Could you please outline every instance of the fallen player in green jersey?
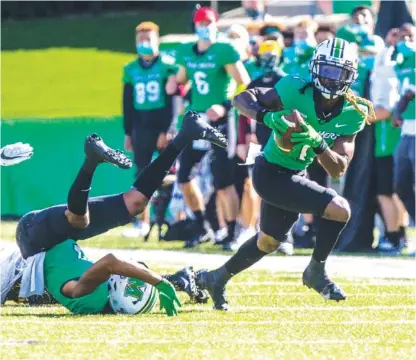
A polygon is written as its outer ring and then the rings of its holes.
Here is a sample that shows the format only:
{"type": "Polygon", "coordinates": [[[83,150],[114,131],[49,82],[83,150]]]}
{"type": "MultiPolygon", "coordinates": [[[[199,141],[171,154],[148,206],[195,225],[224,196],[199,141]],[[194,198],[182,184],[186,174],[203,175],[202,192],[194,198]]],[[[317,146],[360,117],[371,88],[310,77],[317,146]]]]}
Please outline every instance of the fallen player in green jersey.
{"type": "Polygon", "coordinates": [[[88,137],[85,143],[85,159],[76,178],[69,191],[67,204],[54,206],[46,209],[31,212],[22,217],[16,229],[16,239],[23,258],[28,259],[45,251],[44,264],[44,277],[46,289],[60,303],[74,313],[81,314],[99,313],[106,310],[108,299],[108,288],[107,281],[112,274],[138,279],[155,287],[159,292],[160,303],[169,316],[177,314],[177,306],[181,304],[171,283],[142,264],[124,261],[111,254],[106,255],[95,263],[88,261],[77,244],[77,240],[84,240],[103,233],[113,228],[128,224],[132,218],[143,211],[153,194],[157,190],[179,154],[188,144],[197,139],[205,139],[218,146],[227,147],[227,141],[220,133],[202,121],[196,113],[188,112],[184,117],[182,129],[155,161],[148,165],[138,177],[130,190],[121,194],[89,198],[89,192],[95,170],[102,162],[108,162],[122,168],[131,168],[131,161],[124,154],[110,148],[95,134],[88,137]]]}

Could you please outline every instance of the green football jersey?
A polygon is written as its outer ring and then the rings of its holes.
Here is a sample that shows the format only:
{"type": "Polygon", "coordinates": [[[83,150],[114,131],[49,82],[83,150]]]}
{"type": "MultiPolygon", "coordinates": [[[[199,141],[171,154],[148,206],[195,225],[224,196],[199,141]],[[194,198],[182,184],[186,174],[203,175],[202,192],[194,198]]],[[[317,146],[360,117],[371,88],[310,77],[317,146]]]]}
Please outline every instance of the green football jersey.
{"type": "Polygon", "coordinates": [[[93,314],[101,312],[107,303],[109,294],[107,281],[101,284],[90,294],[77,298],[68,298],[61,293],[61,289],[64,284],[71,280],[77,280],[94,264],[86,258],[76,241],[72,240],[67,240],[46,251],[44,263],[44,272],[45,286],[50,294],[61,304],[75,314],[93,314]]]}
{"type": "Polygon", "coordinates": [[[177,58],[177,64],[184,66],[186,70],[188,78],[192,81],[191,92],[191,109],[198,112],[204,112],[213,105],[222,103],[231,97],[233,88],[231,76],[226,72],[225,65],[236,63],[240,58],[239,54],[233,46],[226,42],[216,42],[209,47],[204,53],[196,53],[196,43],[188,43],[183,45],[178,49],[177,58]]]}
{"type": "Polygon", "coordinates": [[[244,65],[249,75],[251,80],[254,80],[258,78],[263,75],[263,69],[259,62],[255,57],[251,57],[245,61],[244,65]]]}
{"type": "Polygon", "coordinates": [[[401,134],[401,129],[392,126],[391,119],[386,119],[388,120],[376,122],[374,125],[375,129],[375,150],[374,155],[377,157],[382,157],[389,156],[393,155],[401,134]]]}
{"type": "MultiPolygon", "coordinates": [[[[342,112],[337,116],[326,122],[320,123],[315,111],[315,106],[313,98],[313,87],[308,87],[302,95],[299,90],[307,84],[305,80],[295,76],[287,75],[276,84],[275,88],[281,99],[284,109],[290,110],[295,109],[299,111],[306,122],[312,126],[319,133],[330,147],[338,137],[356,134],[364,128],[365,124],[365,119],[355,109],[352,104],[345,100],[342,112]]],[[[286,152],[280,149],[277,145],[273,133],[269,139],[264,150],[264,155],[268,161],[292,170],[302,170],[308,167],[312,162],[316,154],[308,145],[303,146],[299,152],[286,152]]],[[[368,113],[368,107],[359,103],[358,106],[366,113],[368,113]]]]}
{"type": "Polygon", "coordinates": [[[174,64],[174,60],[169,56],[165,55],[160,57],[148,68],[142,67],[137,59],[125,65],[123,73],[123,84],[127,83],[133,85],[134,108],[137,110],[153,110],[162,108],[166,106],[166,98],[165,85],[168,77],[176,74],[178,70],[178,66],[174,64]]]}
{"type": "MultiPolygon", "coordinates": [[[[400,94],[404,94],[408,89],[413,89],[415,92],[415,74],[416,70],[413,62],[409,61],[405,61],[404,63],[400,63],[400,59],[399,57],[396,64],[395,69],[398,79],[400,83],[400,94]]],[[[414,98],[408,105],[404,112],[401,114],[404,120],[416,120],[416,104],[414,98]]]]}

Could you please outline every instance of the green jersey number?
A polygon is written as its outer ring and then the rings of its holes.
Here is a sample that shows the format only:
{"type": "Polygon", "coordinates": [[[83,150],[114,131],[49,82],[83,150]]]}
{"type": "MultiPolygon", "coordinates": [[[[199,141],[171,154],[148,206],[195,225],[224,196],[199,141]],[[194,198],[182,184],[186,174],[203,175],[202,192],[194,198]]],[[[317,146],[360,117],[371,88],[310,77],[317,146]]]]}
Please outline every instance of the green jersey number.
{"type": "Polygon", "coordinates": [[[156,81],[150,81],[146,83],[139,83],[135,84],[136,102],[139,104],[143,104],[147,101],[151,102],[155,102],[159,101],[160,95],[160,87],[158,82],[156,81]]]}
{"type": "Polygon", "coordinates": [[[84,260],[88,261],[88,260],[83,252],[80,247],[76,244],[74,244],[74,250],[76,251],[78,255],[78,259],[84,260]]]}
{"type": "Polygon", "coordinates": [[[197,90],[199,94],[204,95],[208,94],[209,90],[209,84],[206,80],[207,76],[204,72],[198,71],[194,73],[194,81],[196,85],[197,90]]]}

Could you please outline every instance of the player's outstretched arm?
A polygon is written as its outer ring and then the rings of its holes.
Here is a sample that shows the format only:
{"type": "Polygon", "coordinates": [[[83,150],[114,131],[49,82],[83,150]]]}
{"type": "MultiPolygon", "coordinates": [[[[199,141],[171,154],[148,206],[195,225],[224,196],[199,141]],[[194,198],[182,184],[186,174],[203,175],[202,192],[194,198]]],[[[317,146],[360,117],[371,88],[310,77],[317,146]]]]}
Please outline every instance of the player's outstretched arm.
{"type": "Polygon", "coordinates": [[[26,160],[30,159],[33,155],[33,148],[28,144],[20,142],[8,145],[0,149],[0,166],[8,166],[15,165],[26,160]]]}
{"type": "Polygon", "coordinates": [[[64,285],[62,292],[67,297],[77,298],[89,294],[95,290],[99,285],[108,280],[112,274],[139,279],[154,286],[158,289],[161,309],[165,309],[168,316],[177,315],[177,306],[181,306],[173,285],[159,275],[140,263],[127,261],[118,258],[112,254],[108,254],[94,264],[83,274],[79,280],[75,281],[71,281],[64,285]]]}

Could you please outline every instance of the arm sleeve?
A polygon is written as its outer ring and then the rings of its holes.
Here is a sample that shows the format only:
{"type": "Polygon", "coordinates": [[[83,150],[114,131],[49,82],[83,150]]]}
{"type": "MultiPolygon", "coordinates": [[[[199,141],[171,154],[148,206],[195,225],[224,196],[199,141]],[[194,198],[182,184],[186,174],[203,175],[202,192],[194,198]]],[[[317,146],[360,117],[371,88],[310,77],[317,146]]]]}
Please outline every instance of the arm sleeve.
{"type": "Polygon", "coordinates": [[[240,114],[238,118],[238,135],[237,144],[246,144],[246,134],[250,134],[251,130],[250,125],[250,119],[245,116],[240,114]]]}
{"type": "Polygon", "coordinates": [[[135,110],[133,106],[133,86],[129,83],[125,83],[123,89],[123,121],[124,131],[126,135],[130,135],[132,130],[133,119],[135,110]]]}

